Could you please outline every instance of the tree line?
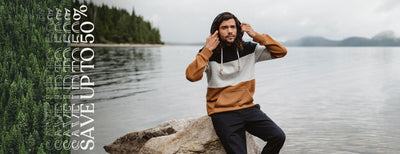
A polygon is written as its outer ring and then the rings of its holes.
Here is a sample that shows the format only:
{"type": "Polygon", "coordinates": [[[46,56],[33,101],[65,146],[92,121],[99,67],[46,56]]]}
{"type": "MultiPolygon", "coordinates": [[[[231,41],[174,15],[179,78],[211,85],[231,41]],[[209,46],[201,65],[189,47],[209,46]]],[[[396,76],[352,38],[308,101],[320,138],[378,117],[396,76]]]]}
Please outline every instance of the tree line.
{"type": "Polygon", "coordinates": [[[104,4],[100,6],[94,5],[93,2],[80,2],[76,0],[73,3],[73,7],[77,8],[82,4],[87,5],[90,9],[87,13],[89,19],[93,19],[95,27],[93,34],[95,37],[95,43],[113,43],[152,44],[164,44],[161,40],[160,32],[158,28],[153,27],[149,21],[145,21],[142,16],[136,14],[134,10],[130,13],[123,9],[119,9],[115,7],[110,7],[104,4]]]}

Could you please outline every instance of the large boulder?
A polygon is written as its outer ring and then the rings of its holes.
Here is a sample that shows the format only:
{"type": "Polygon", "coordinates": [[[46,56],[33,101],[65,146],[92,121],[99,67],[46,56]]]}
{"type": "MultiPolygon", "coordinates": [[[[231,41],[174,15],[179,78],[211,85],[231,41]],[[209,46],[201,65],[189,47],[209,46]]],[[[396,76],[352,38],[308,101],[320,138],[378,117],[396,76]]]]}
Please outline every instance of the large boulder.
{"type": "MultiPolygon", "coordinates": [[[[182,154],[205,153],[221,154],[225,153],[224,149],[215,132],[211,120],[209,116],[204,116],[196,119],[178,120],[172,120],[148,129],[127,134],[119,138],[111,144],[103,147],[106,151],[112,154],[119,153],[129,153],[152,154],[182,154]]],[[[246,132],[247,142],[247,150],[249,154],[257,154],[261,153],[261,148],[254,140],[252,135],[246,132]]]]}

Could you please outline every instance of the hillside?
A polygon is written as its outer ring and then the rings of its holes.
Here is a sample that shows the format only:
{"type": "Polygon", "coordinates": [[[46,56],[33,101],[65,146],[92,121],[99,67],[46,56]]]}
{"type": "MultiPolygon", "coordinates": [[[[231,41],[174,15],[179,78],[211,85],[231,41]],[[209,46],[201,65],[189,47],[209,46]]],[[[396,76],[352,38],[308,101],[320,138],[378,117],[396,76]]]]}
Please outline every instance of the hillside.
{"type": "Polygon", "coordinates": [[[358,37],[349,37],[342,40],[332,40],[317,36],[311,36],[303,37],[299,39],[295,40],[289,40],[283,43],[286,46],[400,46],[400,38],[396,38],[393,31],[386,31],[379,33],[372,38],[358,37]]]}
{"type": "MultiPolygon", "coordinates": [[[[90,18],[96,27],[93,34],[96,38],[95,43],[108,43],[112,44],[117,43],[148,44],[162,44],[160,33],[158,28],[153,27],[149,21],[145,21],[142,16],[136,14],[134,10],[130,13],[123,9],[119,9],[114,7],[110,7],[104,4],[100,6],[95,5],[91,2],[83,2],[91,10],[87,12],[89,20],[90,18]]],[[[81,4],[79,1],[75,0],[72,5],[73,7],[78,8],[81,4]]]]}

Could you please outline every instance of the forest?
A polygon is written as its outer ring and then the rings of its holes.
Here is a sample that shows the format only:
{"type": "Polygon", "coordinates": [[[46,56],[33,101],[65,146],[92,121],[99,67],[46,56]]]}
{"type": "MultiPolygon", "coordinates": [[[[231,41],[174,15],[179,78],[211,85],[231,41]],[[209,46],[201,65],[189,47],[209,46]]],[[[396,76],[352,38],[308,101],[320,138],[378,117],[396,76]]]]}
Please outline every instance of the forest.
{"type": "MultiPolygon", "coordinates": [[[[55,67],[55,61],[56,49],[65,49],[71,47],[69,42],[54,43],[45,38],[55,32],[54,23],[66,21],[67,15],[57,20],[55,15],[57,10],[71,9],[82,4],[77,1],[61,0],[0,0],[0,154],[7,153],[71,153],[70,145],[71,135],[69,131],[71,127],[69,113],[65,114],[62,107],[71,105],[71,99],[61,99],[53,96],[69,95],[70,89],[61,89],[52,84],[58,76],[68,76],[70,71],[56,71],[50,67],[55,67]]],[[[136,15],[134,11],[130,14],[124,10],[106,6],[96,6],[91,3],[84,2],[88,8],[88,17],[96,25],[93,34],[95,38],[95,43],[138,43],[161,44],[159,30],[146,21],[140,16],[136,15]]]]}
{"type": "MultiPolygon", "coordinates": [[[[136,14],[134,10],[129,14],[125,9],[119,9],[115,7],[110,7],[104,4],[100,6],[95,5],[91,2],[82,2],[92,9],[87,12],[88,18],[93,20],[95,27],[93,34],[96,38],[95,43],[120,43],[143,44],[164,44],[161,40],[160,32],[158,28],[154,28],[149,21],[145,21],[142,16],[136,14]]],[[[75,8],[83,3],[77,1],[73,1],[73,7],[75,8]]]]}
{"type": "Polygon", "coordinates": [[[0,0],[0,86],[0,153],[70,153],[70,149],[56,149],[51,147],[56,140],[60,141],[69,140],[68,136],[57,134],[68,128],[58,125],[52,125],[63,120],[64,118],[51,115],[51,111],[48,107],[56,104],[60,105],[65,104],[69,104],[69,100],[55,99],[49,99],[45,97],[51,94],[56,94],[61,92],[54,88],[48,88],[46,82],[50,77],[55,75],[55,72],[47,71],[46,66],[47,61],[46,52],[53,48],[64,44],[52,44],[45,41],[45,37],[47,33],[46,24],[50,21],[38,15],[45,10],[59,8],[68,8],[72,5],[70,1],[58,0],[18,0],[8,1],[0,0]]]}

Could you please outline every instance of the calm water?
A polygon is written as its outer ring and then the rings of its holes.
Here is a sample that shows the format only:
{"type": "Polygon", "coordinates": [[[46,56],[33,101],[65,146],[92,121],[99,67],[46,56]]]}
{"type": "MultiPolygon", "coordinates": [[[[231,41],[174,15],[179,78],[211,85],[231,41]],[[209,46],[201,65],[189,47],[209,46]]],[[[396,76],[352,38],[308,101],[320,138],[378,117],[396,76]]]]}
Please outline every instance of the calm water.
{"type": "MultiPolygon", "coordinates": [[[[400,48],[364,47],[335,47],[331,48],[319,47],[288,47],[288,54],[285,58],[267,61],[256,64],[256,85],[255,102],[261,105],[262,109],[286,132],[287,140],[282,152],[286,154],[299,153],[313,154],[334,153],[400,153],[400,48]]],[[[102,147],[113,142],[117,138],[127,133],[151,127],[159,123],[169,120],[196,117],[206,115],[205,101],[206,85],[206,79],[192,83],[185,79],[185,70],[188,64],[193,60],[200,46],[165,46],[150,48],[95,48],[95,71],[91,73],[91,78],[95,83],[95,98],[87,102],[95,102],[95,133],[96,153],[105,153],[102,147]]]]}

